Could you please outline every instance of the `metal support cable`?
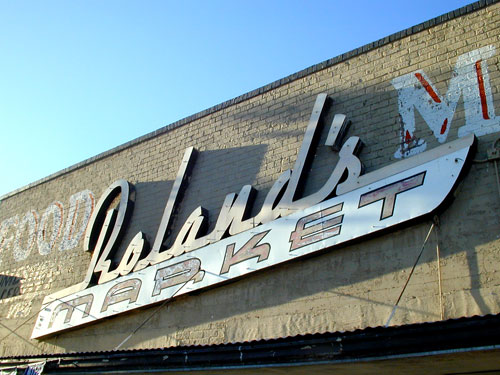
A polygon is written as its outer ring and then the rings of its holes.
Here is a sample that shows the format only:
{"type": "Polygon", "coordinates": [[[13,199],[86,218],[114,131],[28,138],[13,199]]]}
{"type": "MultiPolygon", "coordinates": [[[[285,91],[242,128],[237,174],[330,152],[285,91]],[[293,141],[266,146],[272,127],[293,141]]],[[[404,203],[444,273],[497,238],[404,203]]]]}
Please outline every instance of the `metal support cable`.
{"type": "MultiPolygon", "coordinates": [[[[29,322],[36,316],[44,309],[44,305],[43,302],[40,308],[40,309],[31,315],[23,322],[17,326],[13,329],[11,329],[6,326],[0,322],[1,325],[6,328],[9,332],[9,333],[0,339],[0,343],[10,336],[12,333],[25,341],[26,341],[33,345],[32,343],[23,338],[15,332],[29,322]]],[[[53,301],[59,301],[64,304],[66,304],[69,306],[68,302],[62,300],[61,298],[65,298],[66,297],[64,297],[57,298],[53,301]]],[[[83,312],[85,311],[77,306],[70,306],[73,308],[78,311],[83,312]]],[[[97,319],[96,317],[91,314],[88,315],[90,316],[97,319]]],[[[41,349],[38,350],[42,351],[41,349]]]]}
{"type": "MultiPolygon", "coordinates": [[[[32,343],[12,330],[8,327],[2,323],[0,321],[0,325],[2,326],[9,331],[11,332],[6,336],[5,337],[10,336],[8,335],[13,334],[19,338],[23,341],[24,341],[41,352],[43,352],[43,350],[41,349],[36,345],[32,343]]],[[[16,329],[17,330],[19,327],[16,328],[16,329]]]]}
{"type": "Polygon", "coordinates": [[[182,288],[189,282],[196,277],[197,273],[193,275],[192,274],[191,278],[181,285],[180,288],[175,291],[172,296],[162,302],[160,306],[159,306],[141,323],[121,342],[112,350],[118,350],[136,333],[150,320],[169,302],[173,299],[182,288]]]}
{"type": "Polygon", "coordinates": [[[494,164],[496,177],[497,188],[499,196],[500,198],[500,181],[498,171],[498,167],[497,162],[498,161],[494,160],[494,164]]]}
{"type": "Polygon", "coordinates": [[[433,222],[421,247],[421,249],[419,253],[407,279],[402,289],[396,302],[395,303],[390,315],[384,327],[388,327],[395,313],[399,303],[413,274],[416,267],[420,259],[426,244],[435,225],[435,223],[433,222]]]}
{"type": "Polygon", "coordinates": [[[437,264],[438,282],[439,303],[440,309],[440,316],[441,320],[444,320],[444,306],[443,301],[442,282],[442,278],[440,257],[439,236],[439,230],[436,230],[436,260],[437,264]]]}

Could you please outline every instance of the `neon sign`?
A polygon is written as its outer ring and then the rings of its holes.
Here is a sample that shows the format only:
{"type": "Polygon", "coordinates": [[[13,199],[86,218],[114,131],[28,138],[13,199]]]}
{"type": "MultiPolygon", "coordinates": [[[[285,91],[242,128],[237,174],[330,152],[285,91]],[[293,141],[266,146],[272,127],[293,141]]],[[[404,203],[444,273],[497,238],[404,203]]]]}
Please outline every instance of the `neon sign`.
{"type": "Polygon", "coordinates": [[[149,249],[142,232],[138,232],[130,242],[117,267],[112,269],[111,259],[121,241],[131,214],[133,197],[132,186],[125,180],[116,181],[105,191],[94,209],[84,241],[84,250],[94,252],[83,282],[47,296],[44,300],[31,337],[37,338],[92,322],[138,308],[154,304],[176,296],[205,288],[306,255],[333,249],[337,246],[432,213],[439,209],[454,189],[473,153],[475,137],[470,135],[367,174],[362,174],[362,165],[358,155],[362,142],[357,136],[351,136],[343,143],[348,124],[345,115],[335,114],[326,142],[340,157],[324,185],[313,194],[301,198],[298,192],[305,179],[305,173],[313,156],[313,146],[319,134],[318,123],[325,107],[326,94],[320,94],[317,98],[293,169],[282,173],[268,192],[260,212],[249,218],[255,190],[251,185],[244,185],[238,194],[227,194],[213,230],[207,234],[208,213],[201,207],[196,208],[189,216],[177,235],[173,244],[168,250],[163,247],[181,191],[187,188],[187,178],[195,160],[196,152],[193,147],[186,150],[161,220],[153,245],[149,249]],[[110,208],[111,203],[119,199],[118,208],[110,208]]]}

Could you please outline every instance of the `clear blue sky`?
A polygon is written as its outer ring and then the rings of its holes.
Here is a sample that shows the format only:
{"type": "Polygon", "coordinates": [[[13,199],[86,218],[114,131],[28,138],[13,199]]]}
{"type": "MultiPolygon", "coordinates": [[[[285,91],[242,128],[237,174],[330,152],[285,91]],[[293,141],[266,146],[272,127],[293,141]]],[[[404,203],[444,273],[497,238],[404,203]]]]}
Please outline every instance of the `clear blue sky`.
{"type": "Polygon", "coordinates": [[[0,196],[126,142],[183,118],[320,62],[470,3],[458,0],[431,0],[283,1],[261,0],[243,1],[142,1],[76,0],[46,1],[0,0],[0,196]]]}

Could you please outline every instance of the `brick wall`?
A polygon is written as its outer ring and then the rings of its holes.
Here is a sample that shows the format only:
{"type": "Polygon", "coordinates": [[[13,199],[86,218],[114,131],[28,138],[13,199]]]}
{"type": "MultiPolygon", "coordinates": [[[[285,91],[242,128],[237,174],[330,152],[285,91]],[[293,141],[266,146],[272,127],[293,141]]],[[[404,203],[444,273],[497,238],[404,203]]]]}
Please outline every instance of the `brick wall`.
{"type": "MultiPolygon", "coordinates": [[[[189,214],[200,204],[208,210],[212,228],[226,195],[240,190],[243,185],[251,183],[258,191],[254,212],[258,211],[268,190],[282,172],[293,167],[317,94],[326,92],[332,101],[325,123],[329,123],[335,113],[345,113],[352,122],[349,135],[358,135],[365,144],[360,156],[367,173],[395,162],[396,151],[422,139],[430,150],[440,144],[420,113],[415,115],[415,128],[408,139],[399,103],[404,99],[392,82],[400,77],[422,70],[443,103],[453,102],[447,94],[460,57],[485,47],[490,54],[480,66],[487,81],[482,95],[471,93],[484,102],[488,93],[493,102],[487,102],[490,120],[485,134],[480,134],[477,160],[486,158],[486,151],[499,136],[491,111],[500,112],[500,28],[500,7],[498,3],[483,1],[350,52],[166,127],[3,197],[0,205],[0,356],[76,351],[112,350],[151,314],[156,307],[138,310],[40,340],[29,339],[44,296],[83,281],[92,254],[83,251],[83,235],[75,244],[71,243],[85,223],[85,209],[93,207],[107,186],[119,179],[126,179],[136,187],[135,210],[122,244],[127,244],[140,229],[152,244],[185,148],[193,145],[199,152],[189,185],[175,218],[172,233],[177,233],[189,214]]],[[[144,348],[243,341],[325,331],[350,330],[385,324],[423,243],[432,222],[424,221],[388,234],[337,249],[315,257],[286,264],[254,274],[232,283],[193,295],[183,296],[165,305],[127,343],[125,348],[144,348]]],[[[403,324],[441,319],[441,310],[445,319],[500,312],[499,284],[499,199],[494,162],[473,163],[453,203],[440,217],[440,226],[432,235],[391,324],[403,324]],[[443,301],[441,308],[438,292],[436,244],[440,246],[443,301]]],[[[304,194],[316,191],[331,173],[338,157],[324,146],[318,146],[304,194]]],[[[463,98],[458,100],[454,117],[449,119],[448,141],[456,139],[468,120],[463,98]]],[[[468,77],[476,85],[477,79],[468,77]]]]}

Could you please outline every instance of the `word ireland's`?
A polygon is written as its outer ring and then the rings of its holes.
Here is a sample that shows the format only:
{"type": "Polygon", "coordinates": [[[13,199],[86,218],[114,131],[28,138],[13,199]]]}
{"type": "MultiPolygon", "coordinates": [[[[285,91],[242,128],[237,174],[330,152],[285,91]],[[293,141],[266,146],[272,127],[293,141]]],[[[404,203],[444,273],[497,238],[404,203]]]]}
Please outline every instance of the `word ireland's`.
{"type": "Polygon", "coordinates": [[[169,249],[164,248],[174,212],[183,190],[187,188],[187,178],[195,161],[196,152],[192,147],[186,150],[153,243],[150,249],[142,232],[138,232],[128,245],[117,266],[113,268],[112,260],[126,230],[133,204],[133,187],[125,180],[115,181],[103,194],[92,213],[84,242],[84,250],[93,252],[89,267],[82,282],[46,297],[34,328],[32,338],[37,338],[131,310],[160,302],[178,295],[208,287],[309,254],[315,253],[423,216],[435,212],[452,192],[472,154],[475,138],[470,135],[364,175],[358,155],[362,142],[357,136],[351,136],[344,143],[348,122],[345,115],[335,114],[325,143],[338,155],[338,161],[324,185],[313,194],[303,197],[299,195],[314,154],[314,146],[319,136],[318,124],[325,109],[326,94],[320,94],[317,98],[293,169],[282,173],[268,192],[260,211],[253,217],[249,217],[256,192],[251,185],[243,186],[238,194],[233,193],[226,196],[213,230],[207,232],[208,214],[201,206],[195,209],[182,226],[169,249]],[[118,200],[116,208],[110,206],[118,200]]]}

